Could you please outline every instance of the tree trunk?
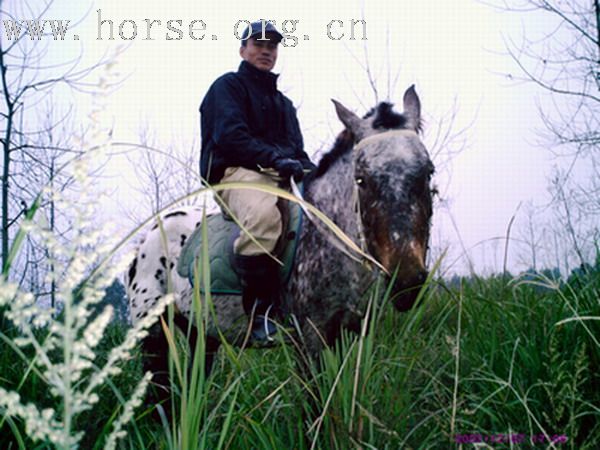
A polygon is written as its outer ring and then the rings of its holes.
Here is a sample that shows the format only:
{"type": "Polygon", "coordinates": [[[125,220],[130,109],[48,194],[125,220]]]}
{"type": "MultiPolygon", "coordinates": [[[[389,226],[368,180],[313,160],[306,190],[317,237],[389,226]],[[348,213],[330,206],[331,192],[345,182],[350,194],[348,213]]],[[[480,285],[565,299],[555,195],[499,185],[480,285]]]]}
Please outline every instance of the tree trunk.
{"type": "Polygon", "coordinates": [[[2,219],[1,234],[0,238],[2,242],[2,267],[4,271],[8,262],[9,252],[9,191],[10,187],[9,183],[10,165],[10,157],[11,147],[10,149],[11,135],[14,113],[14,105],[11,101],[6,78],[7,67],[4,60],[4,51],[0,46],[0,67],[5,101],[7,108],[7,120],[6,129],[3,142],[3,163],[2,186],[2,219]]]}

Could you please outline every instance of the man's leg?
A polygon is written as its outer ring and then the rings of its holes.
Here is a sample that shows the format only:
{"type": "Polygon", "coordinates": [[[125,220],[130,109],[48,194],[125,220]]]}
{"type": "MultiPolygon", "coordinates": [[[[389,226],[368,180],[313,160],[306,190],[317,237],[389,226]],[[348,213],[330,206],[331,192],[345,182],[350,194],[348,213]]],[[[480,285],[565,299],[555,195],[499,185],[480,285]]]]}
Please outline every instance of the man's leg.
{"type": "MultiPolygon", "coordinates": [[[[277,206],[278,197],[272,194],[252,189],[231,189],[220,192],[220,196],[231,212],[243,226],[247,232],[242,231],[234,244],[234,252],[241,255],[250,256],[268,253],[273,251],[282,232],[282,225],[281,214],[277,206]]],[[[271,177],[248,169],[238,167],[227,169],[221,182],[248,182],[266,185],[272,187],[277,187],[279,183],[271,177]]]]}
{"type": "MultiPolygon", "coordinates": [[[[278,196],[251,189],[232,189],[220,192],[221,198],[229,210],[244,228],[234,243],[234,265],[242,280],[244,309],[249,316],[253,316],[253,326],[252,337],[254,342],[266,344],[273,339],[269,336],[277,331],[275,326],[269,319],[269,311],[272,306],[278,307],[280,291],[279,266],[267,253],[273,251],[282,232],[281,214],[277,206],[278,196]]],[[[242,168],[228,168],[221,182],[249,182],[276,187],[277,181],[266,175],[242,168]]]]}

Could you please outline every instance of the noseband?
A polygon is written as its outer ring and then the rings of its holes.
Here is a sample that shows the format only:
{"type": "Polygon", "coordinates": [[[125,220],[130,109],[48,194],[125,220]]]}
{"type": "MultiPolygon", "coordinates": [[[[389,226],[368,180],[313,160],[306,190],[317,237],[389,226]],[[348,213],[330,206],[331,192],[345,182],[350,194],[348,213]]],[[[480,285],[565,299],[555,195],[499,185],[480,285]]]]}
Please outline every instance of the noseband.
{"type": "Polygon", "coordinates": [[[390,130],[380,133],[368,136],[360,140],[354,145],[353,152],[358,152],[362,150],[367,146],[379,141],[401,136],[414,137],[418,137],[418,134],[414,130],[404,129],[399,130],[390,130]]]}

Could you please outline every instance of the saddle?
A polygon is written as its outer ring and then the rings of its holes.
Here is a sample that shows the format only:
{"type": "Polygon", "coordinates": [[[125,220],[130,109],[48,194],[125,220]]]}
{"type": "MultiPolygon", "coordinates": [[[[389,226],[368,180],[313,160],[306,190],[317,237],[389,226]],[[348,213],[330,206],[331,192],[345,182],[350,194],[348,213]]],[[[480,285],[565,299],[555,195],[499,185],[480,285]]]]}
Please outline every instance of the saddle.
{"type": "MultiPolygon", "coordinates": [[[[207,244],[210,273],[210,293],[214,295],[242,295],[242,285],[232,263],[233,259],[233,243],[241,231],[238,225],[231,218],[220,213],[207,216],[206,222],[208,242],[204,243],[202,237],[202,224],[191,234],[182,249],[176,268],[178,273],[181,277],[190,279],[190,284],[194,285],[194,270],[196,264],[201,265],[203,248],[207,244]]],[[[283,217],[283,231],[273,254],[284,264],[280,268],[280,278],[285,286],[291,276],[298,240],[302,224],[302,209],[297,203],[279,200],[278,205],[283,217]]],[[[205,287],[201,285],[201,292],[205,294],[205,287]]],[[[201,266],[198,273],[203,273],[201,266]]]]}

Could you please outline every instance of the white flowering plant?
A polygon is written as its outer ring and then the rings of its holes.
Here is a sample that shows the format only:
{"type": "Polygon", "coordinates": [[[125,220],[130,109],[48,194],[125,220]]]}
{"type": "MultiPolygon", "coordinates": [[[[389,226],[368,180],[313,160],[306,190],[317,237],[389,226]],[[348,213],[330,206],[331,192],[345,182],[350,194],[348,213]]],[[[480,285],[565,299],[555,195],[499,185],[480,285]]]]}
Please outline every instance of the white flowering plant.
{"type": "MultiPolygon", "coordinates": [[[[83,435],[74,428],[78,416],[94,407],[99,401],[97,391],[108,379],[122,373],[120,363],[133,355],[137,344],[146,334],[146,329],[154,323],[172,298],[166,295],[145,318],[127,332],[123,341],[111,350],[102,364],[98,365],[96,350],[113,316],[113,307],[108,305],[96,315],[96,306],[102,299],[106,289],[125,268],[127,257],[103,265],[102,270],[90,271],[102,261],[108,261],[116,245],[107,233],[94,229],[96,195],[91,187],[92,179],[86,175],[92,160],[96,155],[92,152],[74,163],[74,175],[81,187],[78,203],[74,203],[58,192],[48,190],[44,194],[53,197],[54,202],[65,211],[71,211],[75,226],[68,242],[59,242],[55,235],[40,222],[28,220],[23,224],[21,232],[37,236],[49,250],[53,258],[47,281],[56,285],[58,303],[62,308],[60,314],[53,308],[41,306],[32,292],[25,292],[5,276],[0,279],[0,306],[4,312],[4,320],[11,322],[18,335],[12,339],[13,346],[34,355],[31,365],[45,383],[55,406],[42,409],[32,403],[25,403],[17,391],[5,389],[0,381],[0,420],[17,418],[23,421],[26,434],[34,441],[42,440],[59,448],[76,448],[83,435]]],[[[132,417],[133,409],[141,404],[150,376],[146,374],[135,389],[131,398],[122,405],[120,416],[113,421],[113,430],[107,438],[105,448],[114,448],[117,439],[123,435],[123,427],[132,417]]]]}
{"type": "MultiPolygon", "coordinates": [[[[130,254],[117,258],[116,254],[122,243],[117,243],[114,238],[118,233],[107,228],[99,229],[96,206],[100,203],[93,171],[105,161],[111,133],[102,127],[102,95],[95,97],[95,109],[90,116],[92,127],[85,140],[78,143],[86,151],[61,170],[70,171],[77,197],[49,186],[41,192],[27,214],[13,240],[9,258],[0,276],[0,340],[4,346],[3,362],[9,360],[10,350],[24,362],[20,383],[15,387],[4,375],[0,375],[0,430],[7,423],[19,448],[28,448],[23,432],[33,441],[61,449],[79,448],[84,434],[77,428],[85,414],[90,415],[99,402],[99,392],[123,371],[123,362],[138,354],[137,345],[147,334],[147,330],[158,318],[173,299],[171,295],[165,295],[145,317],[126,332],[122,340],[106,353],[98,349],[114,316],[113,306],[98,307],[106,290],[127,265],[130,254]],[[55,286],[56,307],[40,304],[38,292],[27,292],[9,276],[14,261],[26,236],[37,240],[48,252],[46,284],[55,286]],[[43,200],[51,201],[72,224],[67,237],[60,237],[36,212],[43,200]],[[25,398],[23,386],[30,381],[31,372],[48,387],[42,398],[25,398]]],[[[124,434],[124,426],[132,419],[134,409],[141,404],[151,377],[148,372],[137,383],[129,399],[125,401],[121,392],[117,392],[119,407],[108,421],[113,430],[103,432],[103,448],[112,449],[124,434]]],[[[108,67],[98,87],[101,92],[112,75],[108,67]]],[[[19,370],[19,363],[10,369],[19,370]]]]}
{"type": "MultiPolygon", "coordinates": [[[[113,308],[108,304],[96,315],[96,307],[103,297],[106,289],[125,268],[129,258],[125,257],[116,262],[109,258],[117,244],[109,237],[116,234],[94,229],[96,196],[91,188],[92,178],[85,175],[95,154],[90,153],[74,163],[74,175],[81,187],[78,203],[74,203],[58,192],[45,191],[63,211],[69,211],[74,220],[74,228],[67,242],[59,242],[54,233],[46,228],[42,221],[27,220],[22,226],[22,232],[34,235],[49,249],[53,258],[47,281],[57,286],[57,299],[62,311],[40,305],[33,292],[25,292],[5,276],[0,278],[0,306],[4,311],[4,319],[11,322],[18,335],[11,340],[14,347],[35,354],[31,364],[48,388],[55,407],[41,408],[32,403],[25,403],[18,392],[5,389],[0,382],[0,412],[2,420],[18,418],[23,422],[26,434],[34,441],[44,441],[62,449],[77,448],[83,434],[75,429],[77,416],[92,409],[99,402],[98,391],[110,378],[122,373],[120,363],[135,355],[136,346],[172,299],[170,295],[164,296],[147,316],[127,332],[123,341],[110,350],[102,364],[98,364],[96,351],[113,316],[113,308]],[[102,270],[91,270],[101,264],[102,270]]],[[[123,427],[132,417],[134,408],[140,405],[151,375],[147,373],[135,388],[132,397],[122,405],[120,416],[113,421],[113,430],[106,439],[105,449],[115,448],[116,440],[124,435],[123,427]]]]}

